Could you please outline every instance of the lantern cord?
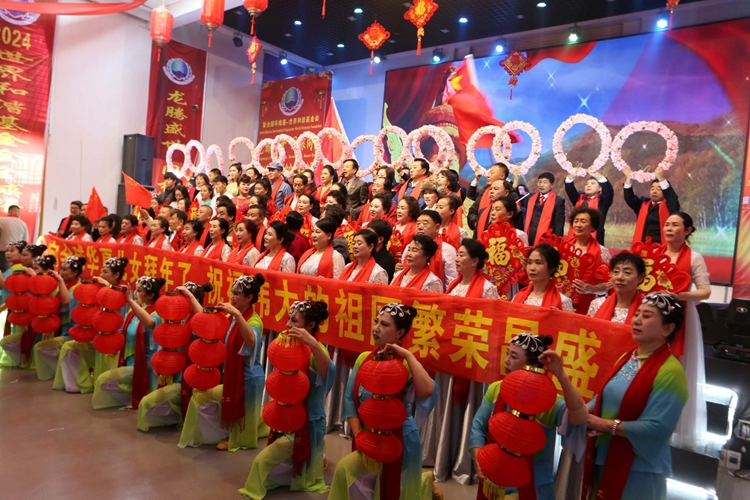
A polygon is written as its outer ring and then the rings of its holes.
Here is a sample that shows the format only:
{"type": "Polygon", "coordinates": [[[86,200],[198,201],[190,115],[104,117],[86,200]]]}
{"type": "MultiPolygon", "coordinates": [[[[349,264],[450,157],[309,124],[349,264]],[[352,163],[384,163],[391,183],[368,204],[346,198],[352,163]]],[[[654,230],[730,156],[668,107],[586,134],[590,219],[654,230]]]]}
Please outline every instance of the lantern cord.
{"type": "Polygon", "coordinates": [[[325,19],[326,11],[326,0],[323,0],[322,13],[322,18],[325,19]]]}
{"type": "Polygon", "coordinates": [[[672,28],[673,15],[674,9],[670,9],[669,26],[669,30],[673,29],[672,28]]]}
{"type": "Polygon", "coordinates": [[[251,16],[251,30],[250,34],[253,35],[254,35],[255,21],[255,20],[254,16],[251,16]]]}
{"type": "Polygon", "coordinates": [[[210,48],[212,47],[212,43],[213,31],[209,31],[208,48],[210,48]]]}
{"type": "Polygon", "coordinates": [[[417,52],[417,56],[420,56],[421,54],[421,37],[418,37],[418,43],[417,52]]]}
{"type": "Polygon", "coordinates": [[[374,55],[374,51],[371,51],[370,68],[370,76],[374,75],[373,74],[374,55]]]}
{"type": "Polygon", "coordinates": [[[157,46],[157,62],[160,62],[161,51],[161,47],[159,46],[157,46]]]}
{"type": "Polygon", "coordinates": [[[251,85],[254,85],[255,81],[256,68],[256,64],[255,61],[252,65],[252,76],[251,85]]]}
{"type": "Polygon", "coordinates": [[[513,94],[513,89],[511,86],[510,93],[510,100],[512,100],[513,94]]]}

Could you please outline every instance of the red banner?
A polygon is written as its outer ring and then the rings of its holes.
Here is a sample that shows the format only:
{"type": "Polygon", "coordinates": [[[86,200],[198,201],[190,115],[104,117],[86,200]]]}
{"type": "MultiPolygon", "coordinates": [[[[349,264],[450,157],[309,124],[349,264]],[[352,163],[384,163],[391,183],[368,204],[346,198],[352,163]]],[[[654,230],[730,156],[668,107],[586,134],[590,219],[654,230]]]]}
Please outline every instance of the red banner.
{"type": "MultiPolygon", "coordinates": [[[[735,254],[736,258],[735,263],[733,287],[733,298],[750,298],[750,150],[746,156],[742,186],[740,208],[740,215],[738,223],[738,229],[737,244],[735,254]]],[[[750,131],[747,139],[750,141],[750,131]]]]}
{"type": "Polygon", "coordinates": [[[170,145],[177,143],[185,144],[192,139],[200,141],[203,116],[203,107],[206,69],[206,52],[202,50],[173,41],[160,49],[154,44],[152,51],[149,90],[149,98],[146,134],[155,138],[154,155],[154,166],[152,174],[152,185],[156,186],[162,181],[166,162],[166,152],[170,145]]]}
{"type": "MultiPolygon", "coordinates": [[[[331,100],[333,74],[330,70],[318,73],[303,75],[298,77],[266,82],[262,85],[258,142],[266,138],[273,138],[280,134],[286,134],[296,139],[302,132],[309,131],[316,134],[323,128],[331,100]]],[[[314,148],[309,140],[302,145],[301,151],[305,162],[311,164],[314,157],[314,148]]],[[[262,165],[267,165],[270,160],[270,146],[265,148],[260,160],[262,165]]],[[[291,169],[294,165],[294,156],[287,145],[287,156],[285,167],[291,169]]]]}
{"type": "Polygon", "coordinates": [[[35,234],[37,217],[40,210],[42,181],[44,176],[46,131],[55,25],[56,16],[17,12],[0,9],[0,209],[4,211],[11,205],[21,206],[21,217],[28,226],[30,234],[35,234]]]}
{"type": "Polygon", "coordinates": [[[594,395],[601,378],[622,354],[633,347],[629,327],[571,313],[507,302],[461,298],[382,285],[363,284],[255,269],[134,245],[102,245],[94,243],[73,243],[47,235],[48,250],[60,260],[70,255],[84,256],[87,260],[85,275],[99,275],[104,262],[112,256],[125,256],[130,260],[124,279],[132,285],[142,275],[165,278],[167,291],[188,281],[199,283],[210,282],[215,290],[206,296],[205,303],[212,304],[227,301],[233,281],[243,274],[262,273],[267,282],[262,288],[256,310],[267,328],[278,331],[285,330],[289,306],[296,300],[323,300],[329,305],[329,319],[321,325],[318,339],[323,343],[358,352],[373,349],[370,327],[379,308],[390,302],[400,302],[414,306],[420,312],[413,324],[412,332],[403,343],[430,369],[488,383],[500,379],[508,340],[521,331],[552,335],[555,339],[554,347],[563,359],[566,370],[573,382],[587,399],[594,395]]]}

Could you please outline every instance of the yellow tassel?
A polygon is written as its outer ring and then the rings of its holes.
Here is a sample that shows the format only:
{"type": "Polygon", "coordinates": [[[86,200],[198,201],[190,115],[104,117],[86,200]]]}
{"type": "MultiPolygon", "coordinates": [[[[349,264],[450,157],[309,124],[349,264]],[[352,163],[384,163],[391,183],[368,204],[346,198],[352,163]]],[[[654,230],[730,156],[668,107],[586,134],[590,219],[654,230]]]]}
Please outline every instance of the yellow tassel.
{"type": "Polygon", "coordinates": [[[164,386],[172,385],[173,383],[173,375],[159,375],[158,377],[158,381],[159,385],[164,386]]]}
{"type": "Polygon", "coordinates": [[[485,496],[488,500],[504,500],[505,496],[505,488],[496,484],[485,477],[483,481],[483,492],[485,496]]]}
{"type": "Polygon", "coordinates": [[[382,463],[377,461],[373,460],[365,455],[364,453],[360,452],[360,454],[363,464],[370,474],[377,474],[380,470],[382,463]]]}

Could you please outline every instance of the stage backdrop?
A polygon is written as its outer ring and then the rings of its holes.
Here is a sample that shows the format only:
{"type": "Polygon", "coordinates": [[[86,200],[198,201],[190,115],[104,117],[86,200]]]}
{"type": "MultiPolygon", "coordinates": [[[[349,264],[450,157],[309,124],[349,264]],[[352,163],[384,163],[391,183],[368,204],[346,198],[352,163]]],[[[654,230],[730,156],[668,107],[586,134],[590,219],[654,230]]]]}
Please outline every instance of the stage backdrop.
{"type": "Polygon", "coordinates": [[[27,225],[31,235],[36,234],[36,223],[40,205],[45,159],[45,144],[53,46],[56,16],[10,11],[0,8],[0,211],[5,211],[9,205],[19,205],[21,209],[21,218],[27,225]]]}
{"type": "MultiPolygon", "coordinates": [[[[693,248],[705,255],[713,282],[731,282],[745,150],[749,98],[747,77],[750,73],[750,19],[582,44],[567,49],[553,48],[526,52],[534,67],[520,75],[510,101],[509,76],[499,64],[505,55],[495,55],[475,60],[479,86],[494,108],[495,117],[502,121],[520,120],[532,123],[541,133],[543,144],[542,157],[522,181],[534,188],[536,175],[547,170],[556,174],[555,191],[562,195],[565,173],[556,162],[551,150],[553,136],[558,126],[572,114],[585,113],[602,119],[613,136],[631,122],[644,120],[664,122],[679,138],[679,156],[667,175],[679,196],[682,209],[693,216],[699,231],[690,239],[693,248]]],[[[451,63],[391,71],[386,76],[384,124],[391,123],[408,131],[425,124],[442,126],[459,141],[451,105],[439,105],[444,88],[444,75],[451,63]]],[[[609,161],[601,171],[614,184],[616,197],[607,219],[607,246],[618,249],[629,247],[636,218],[621,196],[624,176],[609,161]]],[[[623,157],[634,169],[648,168],[652,171],[665,155],[665,140],[653,133],[637,133],[624,144],[623,157]]],[[[598,154],[600,142],[597,134],[584,125],[575,125],[565,136],[564,148],[570,161],[591,165],[598,154]]],[[[511,161],[518,164],[528,156],[531,141],[522,133],[523,143],[514,146],[511,161]]],[[[474,178],[465,160],[465,146],[460,146],[462,178],[474,178]]],[[[480,165],[492,164],[490,149],[477,150],[480,165]]],[[[636,194],[647,196],[648,185],[635,183],[636,194]]],[[[576,184],[582,189],[582,178],[576,184]]]]}
{"type": "MultiPolygon", "coordinates": [[[[152,49],[146,134],[155,138],[152,185],[155,186],[162,182],[166,161],[166,152],[170,145],[177,143],[184,144],[193,139],[201,141],[206,68],[206,51],[195,48],[173,41],[160,49],[154,44],[152,49]]],[[[183,164],[179,154],[175,158],[175,163],[183,164]]]]}

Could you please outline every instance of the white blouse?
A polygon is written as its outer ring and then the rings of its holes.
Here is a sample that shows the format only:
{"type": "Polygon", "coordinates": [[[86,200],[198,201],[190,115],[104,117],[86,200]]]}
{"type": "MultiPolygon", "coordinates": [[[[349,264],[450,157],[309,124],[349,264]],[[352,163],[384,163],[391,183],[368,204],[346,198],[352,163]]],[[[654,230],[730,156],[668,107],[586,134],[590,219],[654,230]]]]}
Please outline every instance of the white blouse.
{"type": "MultiPolygon", "coordinates": [[[[562,302],[562,311],[574,312],[572,301],[568,297],[563,294],[559,294],[562,302]]],[[[539,297],[540,298],[529,295],[527,299],[524,302],[524,304],[542,307],[543,298],[539,297]]]]}
{"type": "MultiPolygon", "coordinates": [[[[283,256],[281,262],[279,270],[280,272],[295,273],[296,271],[296,263],[294,257],[290,253],[286,252],[283,256]]],[[[267,269],[275,256],[271,256],[270,254],[257,261],[255,267],[259,269],[267,269]]]]}
{"type": "MultiPolygon", "coordinates": [[[[629,312],[629,308],[621,308],[615,307],[613,317],[612,315],[611,321],[614,323],[625,324],[629,312]]],[[[598,311],[607,298],[606,296],[596,298],[592,301],[588,310],[587,315],[591,317],[595,316],[598,311]]]]}
{"type": "MultiPolygon", "coordinates": [[[[320,262],[324,253],[314,253],[300,266],[300,274],[311,276],[318,276],[318,270],[320,262]]],[[[346,264],[343,256],[339,252],[334,250],[332,258],[333,262],[333,279],[338,279],[346,264]]]]}
{"type": "MultiPolygon", "coordinates": [[[[371,284],[388,284],[388,276],[386,271],[382,267],[377,264],[376,263],[367,282],[371,284]]],[[[361,269],[359,270],[354,269],[349,277],[347,281],[353,281],[357,275],[361,272],[361,269]]]]}
{"type": "Polygon", "coordinates": [[[251,248],[245,256],[241,264],[250,267],[255,267],[258,258],[261,253],[255,248],[251,248]]]}
{"type": "MultiPolygon", "coordinates": [[[[489,281],[485,279],[483,285],[483,289],[482,298],[487,299],[499,299],[498,291],[496,286],[489,281]]],[[[469,287],[470,286],[458,283],[449,293],[450,296],[462,297],[466,297],[469,287]]]]}
{"type": "MultiPolygon", "coordinates": [[[[443,283],[434,273],[430,273],[428,277],[420,290],[424,291],[428,291],[438,293],[444,293],[443,283]]],[[[404,274],[400,287],[406,287],[416,275],[411,277],[405,275],[406,270],[402,270],[396,275],[391,283],[392,284],[396,281],[398,277],[404,274]]]]}

